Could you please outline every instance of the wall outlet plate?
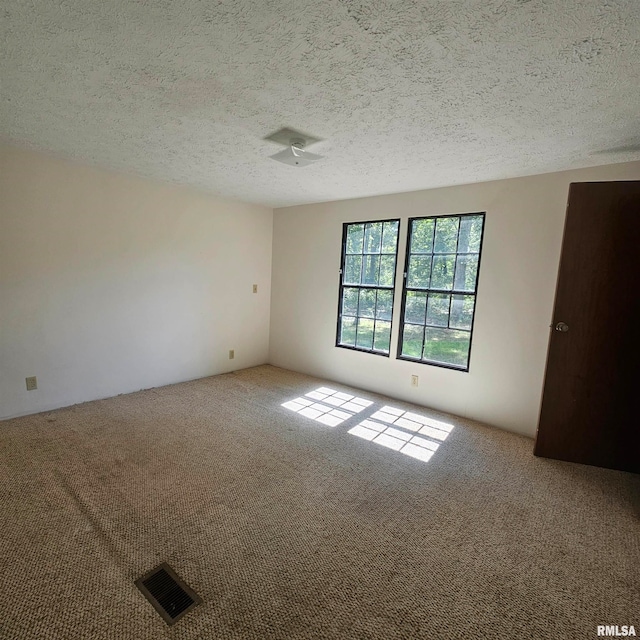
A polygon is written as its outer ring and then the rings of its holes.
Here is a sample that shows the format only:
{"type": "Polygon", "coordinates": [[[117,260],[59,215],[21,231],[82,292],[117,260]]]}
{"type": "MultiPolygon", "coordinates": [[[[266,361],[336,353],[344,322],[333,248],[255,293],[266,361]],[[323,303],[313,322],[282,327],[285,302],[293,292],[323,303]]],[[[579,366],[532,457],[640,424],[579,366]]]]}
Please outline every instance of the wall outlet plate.
{"type": "Polygon", "coordinates": [[[26,389],[29,391],[38,389],[37,388],[37,378],[38,377],[34,376],[32,377],[28,377],[25,379],[26,385],[26,389]]]}
{"type": "Polygon", "coordinates": [[[255,295],[258,291],[258,286],[257,284],[253,284],[253,292],[255,295]]]}
{"type": "Polygon", "coordinates": [[[419,383],[419,377],[416,375],[412,375],[411,378],[411,386],[414,387],[418,387],[419,383]]]}
{"type": "Polygon", "coordinates": [[[229,350],[229,359],[234,359],[235,355],[235,354],[234,350],[229,350]]]}

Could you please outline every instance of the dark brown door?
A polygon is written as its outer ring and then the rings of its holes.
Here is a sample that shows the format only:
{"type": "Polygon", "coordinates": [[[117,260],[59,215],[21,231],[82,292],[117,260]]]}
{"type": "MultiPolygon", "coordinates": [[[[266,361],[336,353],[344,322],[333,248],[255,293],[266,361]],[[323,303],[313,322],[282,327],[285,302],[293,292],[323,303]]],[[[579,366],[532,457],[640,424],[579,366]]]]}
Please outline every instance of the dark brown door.
{"type": "Polygon", "coordinates": [[[599,183],[575,183],[570,185],[568,204],[540,418],[534,452],[539,456],[640,473],[640,181],[599,183]]]}

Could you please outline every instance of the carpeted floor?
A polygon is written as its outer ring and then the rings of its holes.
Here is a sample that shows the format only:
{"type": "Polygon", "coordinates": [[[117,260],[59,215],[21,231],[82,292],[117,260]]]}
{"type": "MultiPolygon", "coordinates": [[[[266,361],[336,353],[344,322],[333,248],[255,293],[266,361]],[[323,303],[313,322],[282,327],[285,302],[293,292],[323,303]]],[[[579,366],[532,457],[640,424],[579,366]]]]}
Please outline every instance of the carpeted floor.
{"type": "Polygon", "coordinates": [[[480,638],[530,639],[595,638],[597,624],[635,625],[640,635],[640,476],[534,458],[530,439],[269,366],[262,367],[90,403],[0,423],[0,639],[143,639],[480,638]],[[136,578],[166,560],[205,601],[170,628],[133,585],[136,578]],[[321,387],[320,396],[304,396],[321,387]]]}

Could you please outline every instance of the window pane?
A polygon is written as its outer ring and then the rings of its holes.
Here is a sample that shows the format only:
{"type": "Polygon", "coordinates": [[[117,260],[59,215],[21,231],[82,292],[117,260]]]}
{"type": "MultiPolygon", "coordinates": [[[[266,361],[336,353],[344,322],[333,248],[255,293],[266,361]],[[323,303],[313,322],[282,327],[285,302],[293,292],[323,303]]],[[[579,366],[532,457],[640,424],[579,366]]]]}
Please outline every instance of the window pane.
{"type": "Polygon", "coordinates": [[[473,313],[475,301],[475,296],[470,296],[454,295],[452,298],[450,320],[450,327],[458,329],[465,329],[470,330],[472,325],[473,313]]]}
{"type": "Polygon", "coordinates": [[[340,340],[340,344],[351,346],[355,346],[356,328],[356,318],[343,316],[341,322],[340,340]]]}
{"type": "Polygon", "coordinates": [[[364,226],[363,224],[354,224],[348,226],[346,249],[347,254],[357,254],[362,253],[363,248],[364,226]]]}
{"type": "Polygon", "coordinates": [[[345,261],[345,265],[343,277],[343,282],[346,284],[360,284],[361,280],[362,255],[347,255],[345,261]]]}
{"type": "Polygon", "coordinates": [[[386,253],[395,255],[397,250],[397,242],[399,225],[398,221],[392,221],[390,222],[385,222],[384,227],[382,241],[382,253],[386,253]]]}
{"type": "Polygon", "coordinates": [[[458,253],[473,252],[479,253],[480,245],[482,234],[483,216],[466,216],[461,218],[460,227],[460,235],[458,245],[458,253]]]}
{"type": "Polygon", "coordinates": [[[424,359],[466,368],[468,359],[470,340],[470,333],[468,332],[446,329],[427,328],[425,330],[424,359]]]}
{"type": "Polygon", "coordinates": [[[395,274],[395,261],[396,263],[395,255],[385,255],[380,257],[380,271],[379,286],[393,286],[395,274]]]}
{"type": "Polygon", "coordinates": [[[444,217],[436,219],[435,246],[434,253],[456,253],[458,229],[460,217],[444,217]]]}
{"type": "Polygon", "coordinates": [[[356,346],[362,348],[371,349],[373,345],[373,338],[374,320],[366,318],[358,318],[356,346]]]}
{"type": "Polygon", "coordinates": [[[392,299],[393,301],[392,291],[378,291],[376,311],[376,318],[390,321],[392,317],[392,299]]]}
{"type": "Polygon", "coordinates": [[[427,295],[425,294],[413,292],[407,292],[407,295],[405,309],[405,322],[415,323],[416,324],[425,324],[426,304],[427,295]]]}
{"type": "Polygon", "coordinates": [[[340,290],[341,302],[339,310],[337,345],[351,346],[364,350],[388,354],[393,310],[393,290],[395,283],[398,235],[400,227],[400,220],[382,221],[373,221],[343,225],[343,247],[342,260],[343,270],[340,290]],[[374,329],[376,321],[380,323],[379,330],[374,329]]]}
{"type": "Polygon", "coordinates": [[[423,345],[423,334],[424,328],[420,326],[405,324],[404,328],[402,346],[402,355],[417,358],[421,357],[423,345]]]}
{"type": "Polygon", "coordinates": [[[451,290],[453,285],[455,260],[455,255],[435,255],[433,261],[433,269],[430,287],[434,289],[451,290]]]}
{"type": "Polygon", "coordinates": [[[390,342],[391,322],[377,321],[375,326],[374,349],[388,353],[390,348],[390,342]]]}
{"type": "Polygon", "coordinates": [[[485,214],[463,214],[410,219],[411,236],[406,267],[407,276],[403,288],[404,322],[397,357],[405,356],[436,364],[444,364],[468,370],[469,353],[474,311],[480,249],[485,214]]]}
{"type": "Polygon", "coordinates": [[[407,286],[418,288],[427,288],[429,285],[429,280],[431,273],[431,256],[410,256],[407,278],[407,286]]]}
{"type": "Polygon", "coordinates": [[[365,230],[364,253],[380,253],[382,236],[382,223],[367,223],[365,226],[365,230]]]}
{"type": "Polygon", "coordinates": [[[411,244],[410,251],[412,253],[431,253],[433,248],[434,219],[430,219],[414,220],[412,223],[411,244]]]}
{"type": "Polygon", "coordinates": [[[363,284],[376,285],[378,284],[378,275],[380,256],[376,255],[365,255],[363,258],[363,265],[362,282],[363,284]]]}
{"type": "Polygon", "coordinates": [[[375,316],[376,291],[369,289],[361,289],[360,294],[358,312],[358,316],[372,318],[375,316]]]}
{"type": "Polygon", "coordinates": [[[431,325],[444,326],[444,327],[448,326],[449,320],[449,314],[450,296],[443,294],[429,294],[428,299],[426,324],[431,325]]]}
{"type": "Polygon", "coordinates": [[[459,255],[457,257],[454,289],[464,291],[475,291],[477,270],[478,266],[478,255],[459,255]]]}
{"type": "Polygon", "coordinates": [[[343,292],[342,309],[342,314],[350,316],[356,316],[358,307],[358,289],[348,288],[344,288],[343,292]]]}

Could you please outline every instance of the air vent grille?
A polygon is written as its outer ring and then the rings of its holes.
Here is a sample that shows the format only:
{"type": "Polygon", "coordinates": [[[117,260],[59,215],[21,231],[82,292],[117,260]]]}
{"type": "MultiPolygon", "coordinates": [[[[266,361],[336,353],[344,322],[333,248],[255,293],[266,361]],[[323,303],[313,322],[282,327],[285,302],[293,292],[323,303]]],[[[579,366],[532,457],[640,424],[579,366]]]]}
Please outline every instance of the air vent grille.
{"type": "Polygon", "coordinates": [[[172,625],[193,608],[202,602],[201,598],[181,580],[168,564],[163,563],[147,574],[135,581],[136,585],[163,618],[167,624],[172,625]]]}

